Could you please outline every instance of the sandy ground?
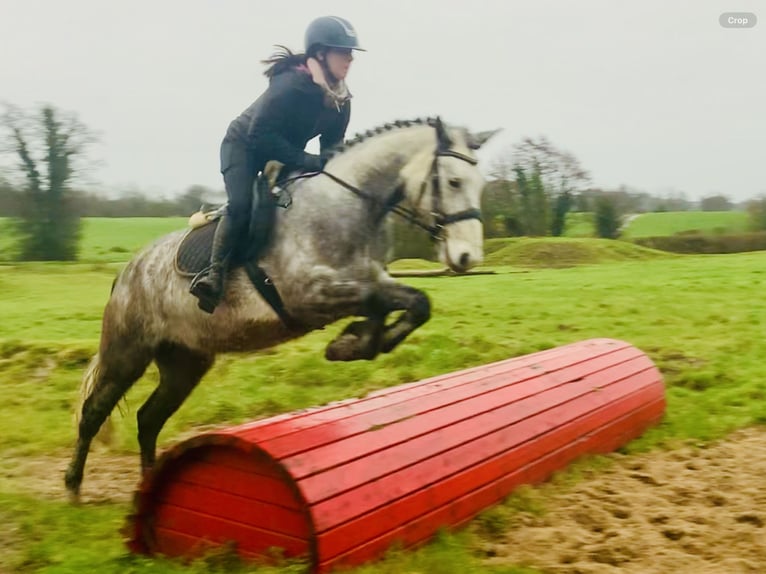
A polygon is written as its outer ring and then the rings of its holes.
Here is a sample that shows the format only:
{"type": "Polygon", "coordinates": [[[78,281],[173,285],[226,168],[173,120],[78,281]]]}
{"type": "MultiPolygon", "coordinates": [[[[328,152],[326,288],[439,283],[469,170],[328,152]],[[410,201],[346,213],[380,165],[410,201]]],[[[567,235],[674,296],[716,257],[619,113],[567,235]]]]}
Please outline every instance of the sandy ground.
{"type": "Polygon", "coordinates": [[[573,486],[554,493],[544,501],[546,510],[540,517],[526,512],[516,517],[515,524],[494,540],[484,542],[480,548],[487,564],[506,563],[531,565],[549,573],[583,574],[660,574],[683,573],[710,574],[766,573],[766,428],[753,428],[738,432],[717,443],[637,456],[610,455],[616,463],[573,486]]]}
{"type": "MultiPolygon", "coordinates": [[[[540,515],[524,512],[514,515],[512,526],[494,537],[483,536],[477,550],[487,564],[525,564],[556,574],[661,574],[680,573],[713,574],[766,573],[766,428],[752,428],[737,432],[719,442],[641,455],[610,455],[614,463],[594,472],[573,486],[543,486],[545,512],[540,515]]],[[[130,500],[139,480],[138,457],[109,454],[102,446],[90,455],[81,502],[94,504],[130,500]]],[[[22,490],[47,498],[66,499],[62,477],[68,461],[62,457],[20,460],[3,470],[2,480],[12,482],[22,490]]]]}
{"type": "MultiPolygon", "coordinates": [[[[122,502],[131,500],[139,482],[139,455],[117,455],[108,453],[103,446],[90,453],[87,461],[86,474],[82,487],[81,504],[94,504],[108,502],[122,502]]],[[[68,494],[64,486],[64,474],[69,462],[69,458],[49,456],[14,460],[14,464],[3,470],[2,479],[13,482],[17,492],[29,493],[49,499],[68,500],[68,494]]]]}

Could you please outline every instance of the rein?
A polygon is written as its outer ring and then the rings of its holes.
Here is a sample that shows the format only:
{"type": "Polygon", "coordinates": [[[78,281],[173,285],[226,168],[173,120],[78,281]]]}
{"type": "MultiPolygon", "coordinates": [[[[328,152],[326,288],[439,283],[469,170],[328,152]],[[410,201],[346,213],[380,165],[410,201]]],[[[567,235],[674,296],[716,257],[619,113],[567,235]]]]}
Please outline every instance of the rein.
{"type": "Polygon", "coordinates": [[[432,185],[432,207],[430,213],[433,217],[434,223],[430,225],[421,221],[417,210],[404,207],[399,204],[405,197],[401,187],[397,188],[393,195],[384,202],[333,174],[323,170],[296,175],[280,181],[278,185],[283,186],[297,180],[323,174],[355,195],[365,200],[382,205],[385,209],[381,217],[390,212],[395,214],[412,224],[426,231],[433,241],[444,240],[444,227],[463,220],[476,219],[481,221],[481,213],[479,209],[473,208],[450,214],[444,213],[442,206],[442,197],[441,182],[438,171],[438,157],[454,157],[462,160],[472,165],[478,165],[476,159],[462,153],[447,149],[437,151],[434,156],[429,173],[422,183],[419,197],[417,203],[419,205],[429,178],[432,185]]]}

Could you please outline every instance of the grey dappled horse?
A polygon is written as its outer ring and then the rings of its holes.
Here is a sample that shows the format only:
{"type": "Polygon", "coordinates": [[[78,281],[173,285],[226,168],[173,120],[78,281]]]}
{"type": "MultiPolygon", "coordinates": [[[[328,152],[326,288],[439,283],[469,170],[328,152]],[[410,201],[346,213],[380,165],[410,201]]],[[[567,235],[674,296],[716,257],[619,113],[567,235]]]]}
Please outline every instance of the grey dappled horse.
{"type": "Polygon", "coordinates": [[[423,291],[395,282],[387,273],[383,262],[373,255],[386,214],[393,209],[403,209],[434,236],[440,259],[454,271],[464,272],[481,261],[483,232],[478,210],[484,181],[472,153],[494,133],[472,134],[461,128],[446,128],[438,118],[393,123],[358,137],[341,149],[327,163],[324,174],[294,181],[290,186],[294,201],[289,209],[278,211],[272,238],[259,263],[277,289],[287,312],[300,327],[288,327],[261,297],[242,268],[232,269],[227,280],[225,298],[212,315],[198,309],[196,299],[189,292],[189,280],[174,271],[174,255],[184,232],[166,235],[132,259],[117,277],[104,312],[100,345],[83,378],[83,398],[78,439],[64,482],[76,501],[91,441],[116,405],[154,359],[159,369],[160,383],[137,413],[141,468],[145,472],[154,464],[157,437],[162,427],[212,366],[216,353],[263,349],[304,334],[345,317],[358,316],[325,350],[328,360],[370,359],[390,351],[430,317],[430,303],[423,291]],[[388,313],[404,311],[395,321],[385,324],[388,313]]]}

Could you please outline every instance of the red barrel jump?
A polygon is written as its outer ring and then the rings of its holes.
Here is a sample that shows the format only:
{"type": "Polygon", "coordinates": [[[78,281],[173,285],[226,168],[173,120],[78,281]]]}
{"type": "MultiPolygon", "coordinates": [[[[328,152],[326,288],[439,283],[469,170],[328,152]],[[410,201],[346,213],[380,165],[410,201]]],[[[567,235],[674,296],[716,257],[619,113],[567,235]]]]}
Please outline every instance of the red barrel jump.
{"type": "Polygon", "coordinates": [[[307,556],[316,571],[324,572],[339,564],[356,564],[380,556],[395,540],[408,547],[426,541],[442,526],[459,526],[509,494],[517,486],[541,481],[583,454],[609,452],[639,435],[662,417],[665,408],[664,387],[659,371],[645,354],[627,343],[611,339],[593,339],[378,391],[365,397],[275,417],[201,435],[177,444],[159,459],[154,472],[144,480],[137,495],[129,545],[136,552],[194,556],[210,548],[231,543],[244,559],[265,556],[276,546],[287,556],[307,556]]]}

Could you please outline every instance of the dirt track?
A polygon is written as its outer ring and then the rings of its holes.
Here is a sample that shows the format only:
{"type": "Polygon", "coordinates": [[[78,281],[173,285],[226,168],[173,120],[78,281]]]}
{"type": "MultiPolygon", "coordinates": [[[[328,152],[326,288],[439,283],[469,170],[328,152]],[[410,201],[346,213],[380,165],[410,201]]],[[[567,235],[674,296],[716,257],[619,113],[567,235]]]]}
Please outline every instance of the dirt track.
{"type": "Polygon", "coordinates": [[[572,488],[556,493],[545,500],[546,513],[539,517],[527,512],[518,516],[515,525],[496,539],[482,544],[480,550],[486,556],[485,563],[520,563],[541,568],[544,572],[567,574],[667,574],[684,573],[709,574],[766,573],[766,428],[754,428],[735,433],[725,440],[703,447],[686,447],[679,450],[636,456],[613,455],[617,464],[595,473],[572,488]]]}

